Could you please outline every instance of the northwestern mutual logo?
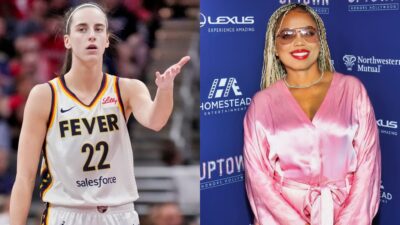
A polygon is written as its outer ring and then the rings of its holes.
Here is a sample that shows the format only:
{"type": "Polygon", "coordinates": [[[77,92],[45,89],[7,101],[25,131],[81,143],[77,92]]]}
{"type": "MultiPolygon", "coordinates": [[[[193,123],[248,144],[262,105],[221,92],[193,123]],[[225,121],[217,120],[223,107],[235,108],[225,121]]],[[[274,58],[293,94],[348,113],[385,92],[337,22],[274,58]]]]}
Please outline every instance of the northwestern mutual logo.
{"type": "Polygon", "coordinates": [[[214,188],[235,183],[244,181],[244,172],[243,155],[230,156],[232,157],[220,158],[215,160],[211,160],[201,163],[200,172],[200,189],[202,190],[214,188]]]}
{"type": "Polygon", "coordinates": [[[348,11],[351,12],[355,12],[374,11],[380,11],[395,10],[399,10],[399,0],[348,0],[349,5],[348,6],[348,11]]]}
{"type": "Polygon", "coordinates": [[[329,0],[279,0],[280,4],[299,3],[305,4],[310,6],[319,14],[329,14],[329,0]]]}
{"type": "Polygon", "coordinates": [[[380,133],[393,136],[397,136],[398,122],[396,121],[386,120],[382,119],[378,119],[377,122],[378,128],[379,126],[380,133]]]}
{"type": "Polygon", "coordinates": [[[353,55],[345,55],[344,57],[343,55],[343,60],[346,66],[348,71],[352,71],[354,64],[355,66],[356,57],[353,55]]]}
{"type": "Polygon", "coordinates": [[[255,25],[255,20],[254,16],[223,16],[225,15],[217,16],[211,16],[201,13],[199,18],[200,24],[200,28],[205,27],[209,33],[222,33],[245,32],[254,32],[255,30],[254,23],[255,25]]]}
{"type": "Polygon", "coordinates": [[[217,78],[213,80],[208,96],[206,101],[202,101],[200,107],[205,116],[214,115],[232,112],[242,111],[246,110],[251,101],[251,97],[245,97],[241,91],[236,79],[236,78],[231,77],[229,78],[217,78]]]}
{"type": "Polygon", "coordinates": [[[359,56],[348,54],[349,55],[344,55],[342,59],[348,71],[366,72],[373,73],[381,73],[382,68],[386,66],[400,66],[400,59],[386,58],[380,58],[373,56],[359,56]]]}

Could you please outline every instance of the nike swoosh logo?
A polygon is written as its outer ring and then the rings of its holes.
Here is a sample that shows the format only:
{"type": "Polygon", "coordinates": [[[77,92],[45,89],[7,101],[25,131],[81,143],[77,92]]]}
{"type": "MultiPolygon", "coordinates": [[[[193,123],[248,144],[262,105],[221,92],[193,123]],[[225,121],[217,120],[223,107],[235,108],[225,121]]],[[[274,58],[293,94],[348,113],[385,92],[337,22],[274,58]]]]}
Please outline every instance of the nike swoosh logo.
{"type": "Polygon", "coordinates": [[[64,113],[69,111],[75,107],[75,106],[72,107],[68,109],[65,109],[61,108],[61,111],[60,109],[61,113],[64,113]]]}

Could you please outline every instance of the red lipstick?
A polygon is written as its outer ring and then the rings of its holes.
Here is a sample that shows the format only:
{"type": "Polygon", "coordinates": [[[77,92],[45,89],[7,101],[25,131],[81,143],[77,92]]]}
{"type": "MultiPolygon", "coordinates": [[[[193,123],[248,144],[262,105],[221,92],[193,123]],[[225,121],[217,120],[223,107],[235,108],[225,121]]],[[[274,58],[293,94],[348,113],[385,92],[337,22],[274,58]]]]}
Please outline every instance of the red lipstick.
{"type": "Polygon", "coordinates": [[[297,49],[299,50],[295,50],[291,52],[290,53],[292,57],[298,60],[302,60],[307,59],[310,53],[310,51],[305,49],[297,49]]]}

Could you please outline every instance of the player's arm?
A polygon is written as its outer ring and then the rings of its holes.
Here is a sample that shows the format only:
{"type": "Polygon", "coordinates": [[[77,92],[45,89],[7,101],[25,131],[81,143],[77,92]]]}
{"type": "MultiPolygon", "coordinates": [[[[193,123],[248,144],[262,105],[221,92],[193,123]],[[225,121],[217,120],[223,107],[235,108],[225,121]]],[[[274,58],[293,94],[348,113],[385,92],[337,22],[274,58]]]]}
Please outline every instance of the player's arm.
{"type": "Polygon", "coordinates": [[[154,100],[151,99],[151,96],[146,86],[141,81],[130,79],[121,79],[120,82],[121,92],[122,97],[127,99],[127,111],[132,112],[138,122],[144,126],[153,130],[158,131],[166,124],[173,108],[173,89],[175,77],[180,73],[181,69],[190,59],[191,57],[185,56],[177,63],[168,68],[163,74],[156,72],[156,78],[155,82],[158,88],[154,100]]]}
{"type": "Polygon", "coordinates": [[[34,87],[31,91],[25,107],[22,127],[19,139],[17,166],[17,173],[11,196],[10,209],[10,225],[25,225],[26,223],[31,203],[32,193],[34,186],[39,159],[42,146],[46,133],[51,104],[51,90],[49,84],[42,84],[34,87]]]}

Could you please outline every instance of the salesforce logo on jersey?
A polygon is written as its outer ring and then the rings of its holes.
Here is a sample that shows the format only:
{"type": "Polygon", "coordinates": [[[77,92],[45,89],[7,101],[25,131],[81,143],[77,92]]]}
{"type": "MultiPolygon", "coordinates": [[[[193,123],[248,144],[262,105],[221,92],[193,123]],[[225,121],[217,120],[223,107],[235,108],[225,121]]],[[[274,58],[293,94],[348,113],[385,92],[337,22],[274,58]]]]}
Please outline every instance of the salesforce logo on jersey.
{"type": "Polygon", "coordinates": [[[206,116],[213,115],[217,115],[231,112],[246,111],[247,107],[251,103],[251,98],[247,96],[244,96],[237,81],[235,77],[225,77],[221,78],[215,78],[212,82],[208,93],[207,100],[201,102],[200,107],[202,113],[206,116]]]}
{"type": "Polygon", "coordinates": [[[200,172],[200,189],[203,190],[210,189],[232,184],[239,182],[244,182],[244,173],[243,155],[235,155],[229,157],[206,161],[201,163],[200,172]]]}
{"type": "Polygon", "coordinates": [[[298,3],[305,4],[310,6],[319,14],[329,14],[329,0],[279,0],[279,3],[283,5],[283,4],[298,3]]]}
{"type": "Polygon", "coordinates": [[[375,11],[380,11],[395,10],[399,10],[399,0],[348,0],[349,5],[348,6],[348,11],[351,12],[356,12],[375,11]]]}
{"type": "Polygon", "coordinates": [[[348,54],[343,56],[343,61],[346,67],[347,67],[347,71],[369,72],[370,73],[381,73],[382,68],[388,66],[400,66],[400,59],[386,58],[382,58],[374,56],[358,56],[350,54],[348,54]]]}
{"type": "Polygon", "coordinates": [[[225,15],[211,16],[200,12],[200,19],[199,17],[200,24],[200,28],[207,29],[207,32],[212,33],[224,33],[247,32],[254,32],[255,30],[254,24],[255,20],[254,16],[246,15],[239,15],[229,16],[225,15]]]}

